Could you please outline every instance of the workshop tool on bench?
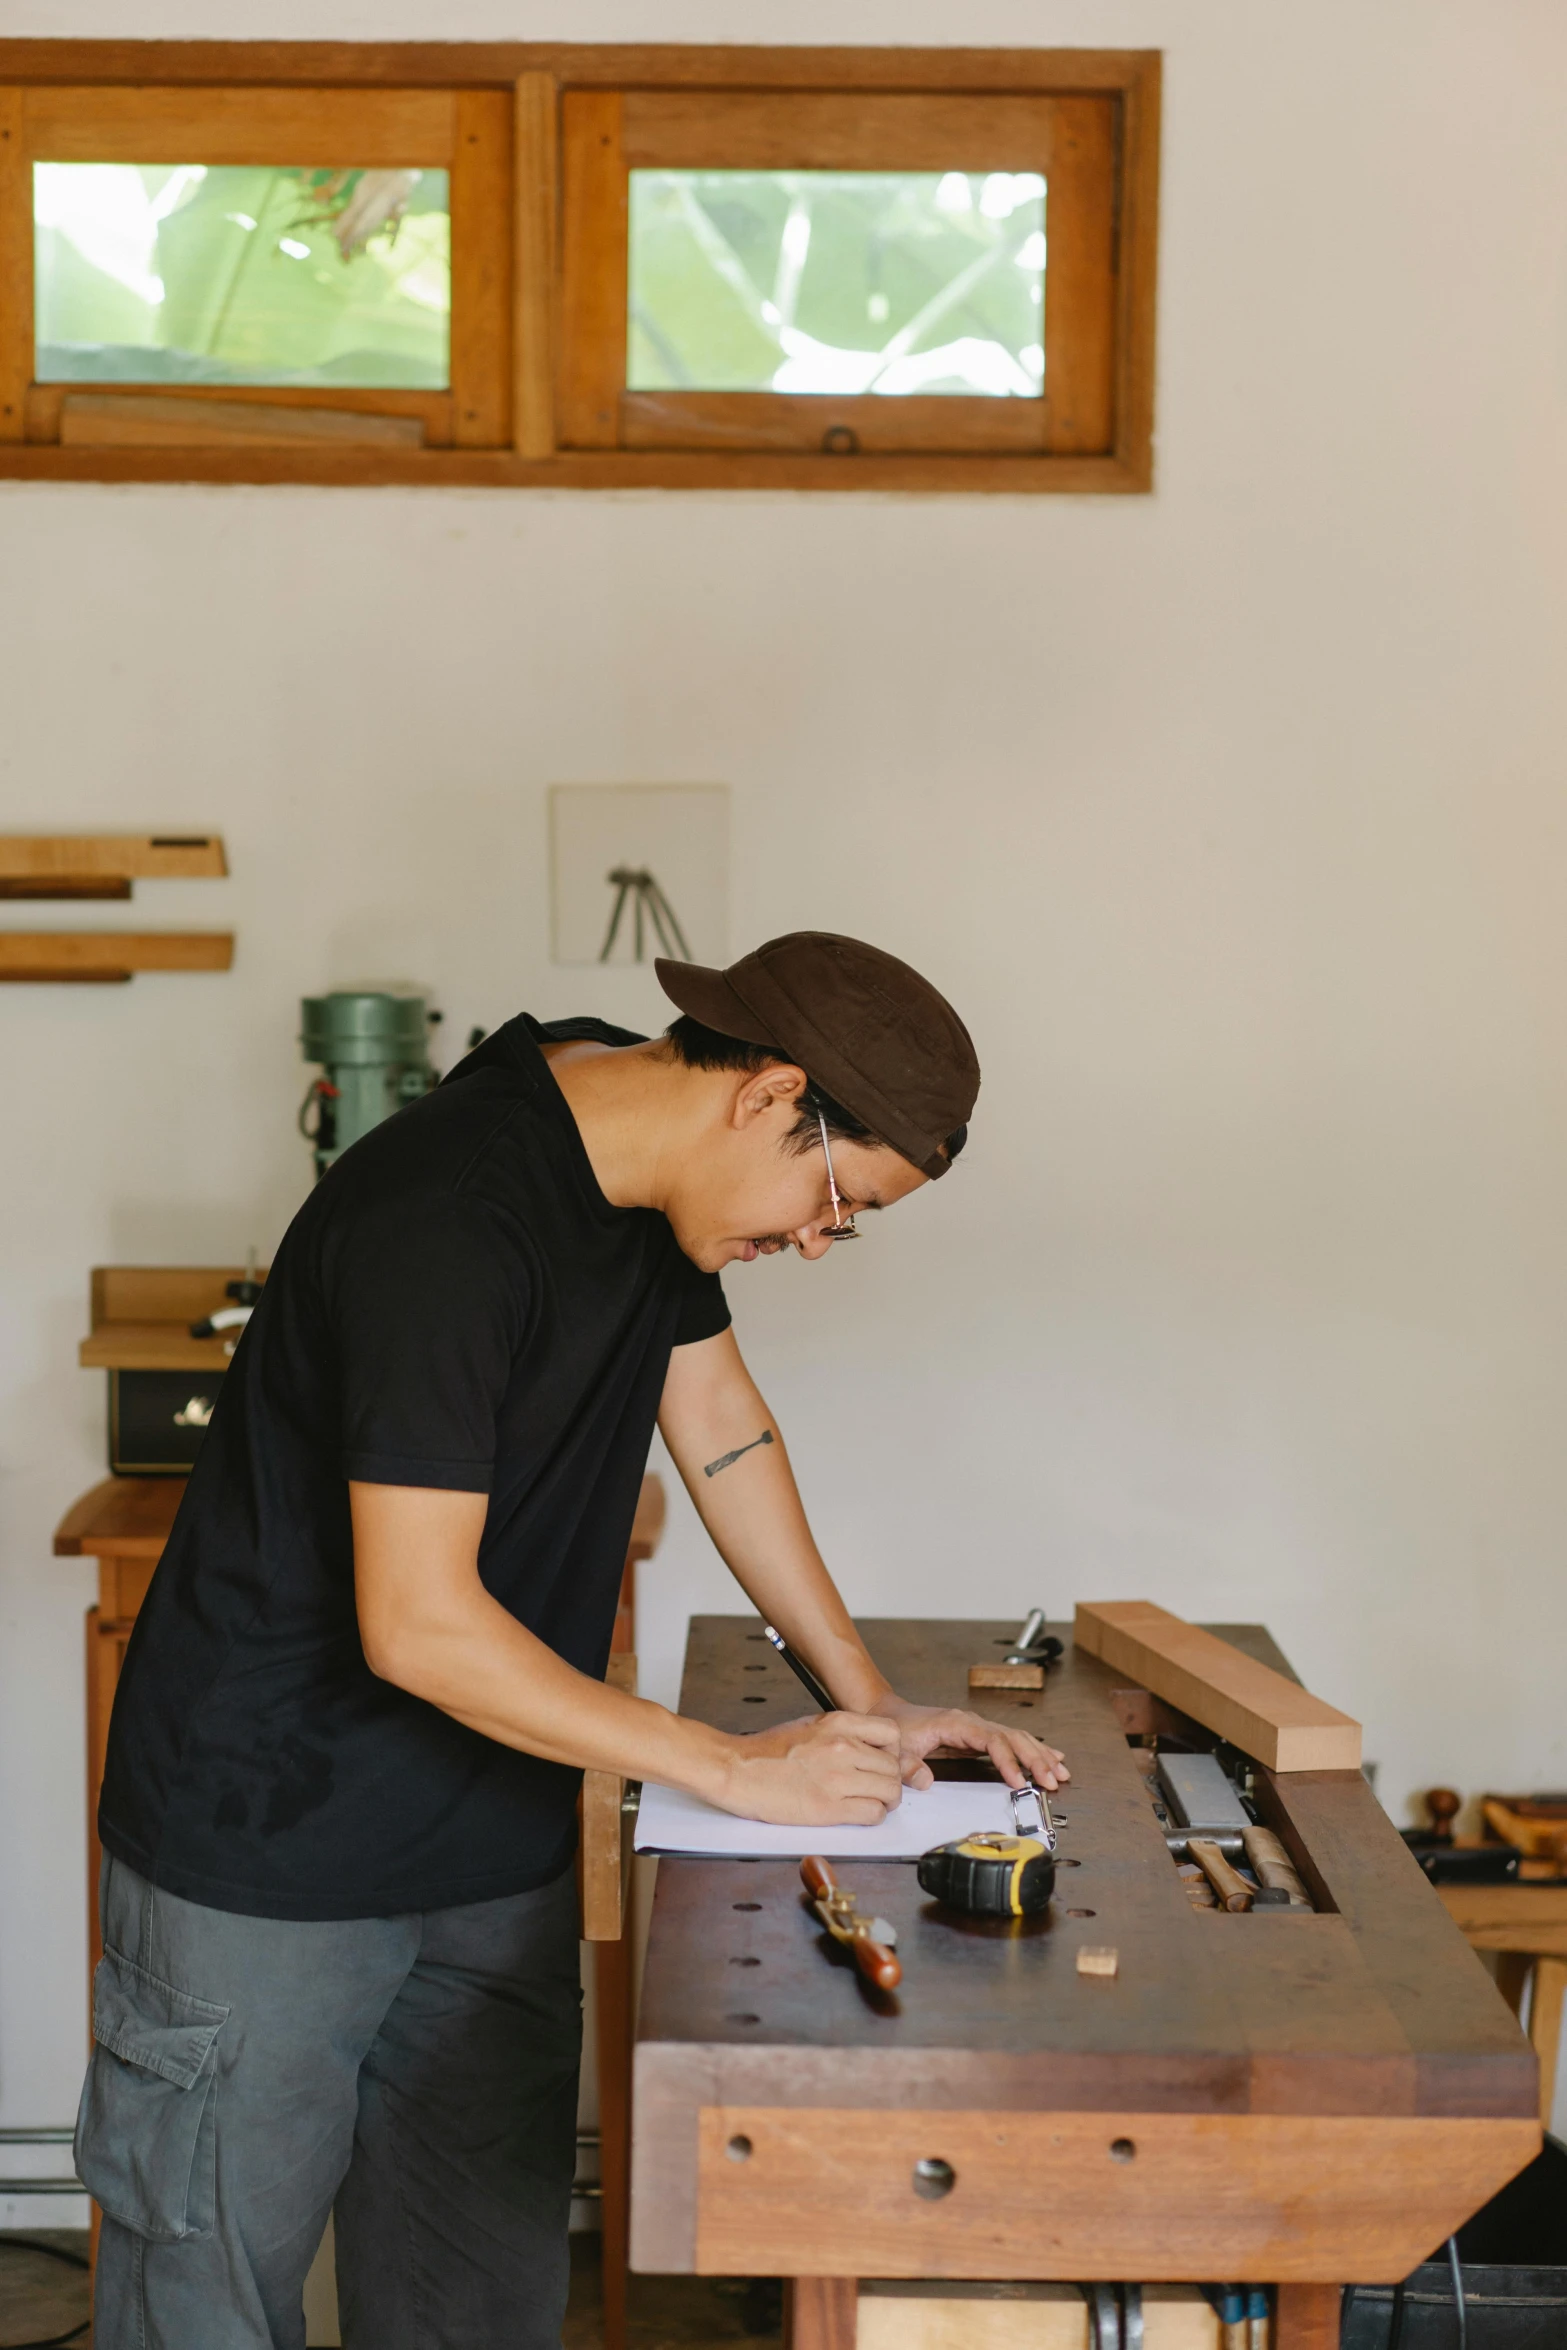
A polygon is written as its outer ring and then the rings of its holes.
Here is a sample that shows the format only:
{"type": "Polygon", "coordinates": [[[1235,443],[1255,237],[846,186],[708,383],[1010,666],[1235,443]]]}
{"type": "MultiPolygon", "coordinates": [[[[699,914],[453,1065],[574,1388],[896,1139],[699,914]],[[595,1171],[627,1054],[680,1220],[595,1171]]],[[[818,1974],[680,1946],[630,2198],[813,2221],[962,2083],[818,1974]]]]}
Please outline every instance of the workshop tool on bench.
{"type": "Polygon", "coordinates": [[[840,1885],[826,1859],[809,1855],[801,1861],[800,1876],[819,1919],[831,1936],[850,1950],[859,1969],[876,1988],[890,1992],[901,1980],[901,1963],[895,1954],[896,1930],[887,1920],[859,1912],[852,1891],[840,1885]]]}
{"type": "Polygon", "coordinates": [[[1055,1885],[1057,1829],[1045,1791],[1029,1780],[1009,1792],[1015,1832],[977,1831],[962,1839],[932,1848],[920,1858],[916,1873],[921,1888],[946,1906],[977,1916],[1015,1917],[1038,1913],[1048,1906],[1055,1885]],[[1031,1825],[1024,1816],[1031,1807],[1037,1816],[1031,1825]]]}
{"type": "MultiPolygon", "coordinates": [[[[1172,1826],[1166,1832],[1167,1846],[1178,1859],[1184,1855],[1201,1868],[1219,1901],[1230,1913],[1291,1905],[1289,1888],[1270,1885],[1265,1878],[1256,1888],[1246,1883],[1232,1863],[1247,1855],[1246,1837],[1259,1833],[1240,1796],[1216,1758],[1209,1754],[1160,1754],[1156,1776],[1172,1826]]],[[[1279,1845],[1278,1854],[1288,1869],[1287,1857],[1279,1845]]]]}
{"type": "MultiPolygon", "coordinates": [[[[233,1303],[189,1325],[189,1336],[199,1339],[211,1337],[229,1330],[243,1330],[262,1294],[262,1282],[257,1279],[257,1251],[252,1247],[247,1251],[246,1270],[242,1278],[226,1283],[224,1293],[233,1303]]],[[[237,1339],[225,1342],[225,1352],[231,1355],[237,1343],[237,1339]]]]}
{"type": "Polygon", "coordinates": [[[1002,1664],[976,1664],[969,1667],[968,1680],[969,1689],[1038,1689],[1043,1687],[1046,1669],[1063,1654],[1063,1642],[1047,1633],[1045,1611],[1037,1606],[1031,1609],[1002,1664]]]}
{"type": "Polygon", "coordinates": [[[395,1111],[430,1091],[439,1080],[428,1055],[429,1029],[442,1015],[428,1009],[422,995],[390,989],[343,990],[301,1001],[301,1043],[303,1058],[322,1067],[324,1074],[312,1081],[299,1112],[299,1130],[312,1144],[317,1179],[324,1174],[341,1153],[395,1111]]]}
{"type": "Polygon", "coordinates": [[[1243,1842],[1248,1862],[1263,1889],[1284,1892],[1289,1906],[1310,1909],[1315,1905],[1280,1839],[1271,1829],[1253,1825],[1243,1832],[1243,1842]]]}

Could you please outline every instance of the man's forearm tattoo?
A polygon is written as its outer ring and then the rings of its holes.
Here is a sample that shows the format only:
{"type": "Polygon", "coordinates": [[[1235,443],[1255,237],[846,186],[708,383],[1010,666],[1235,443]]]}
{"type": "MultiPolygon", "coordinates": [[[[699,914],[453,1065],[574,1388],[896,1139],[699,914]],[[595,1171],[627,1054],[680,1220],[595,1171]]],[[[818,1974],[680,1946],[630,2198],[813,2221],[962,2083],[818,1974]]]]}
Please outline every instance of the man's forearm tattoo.
{"type": "Polygon", "coordinates": [[[749,1443],[727,1453],[704,1467],[704,1475],[710,1478],[732,1465],[750,1451],[760,1446],[773,1444],[773,1437],[770,1430],[764,1430],[760,1436],[749,1443]]]}

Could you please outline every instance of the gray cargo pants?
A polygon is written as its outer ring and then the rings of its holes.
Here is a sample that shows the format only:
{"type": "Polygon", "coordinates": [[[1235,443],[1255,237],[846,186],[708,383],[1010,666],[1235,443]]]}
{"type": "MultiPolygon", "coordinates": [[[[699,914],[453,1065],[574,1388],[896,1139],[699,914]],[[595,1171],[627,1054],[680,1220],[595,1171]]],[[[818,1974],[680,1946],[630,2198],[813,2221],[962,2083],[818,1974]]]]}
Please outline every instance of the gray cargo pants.
{"type": "Polygon", "coordinates": [[[303,2350],[302,2286],[333,2211],[344,2343],[354,2350],[556,2350],[565,2305],[580,2033],[577,1897],[571,1871],[541,1890],[467,1906],[374,1919],[299,1923],[220,1912],[156,1890],[122,1862],[106,1859],[101,1896],[105,1954],[94,1981],[93,2050],[76,2133],[77,2170],[104,2213],[95,2296],[95,2350],[303,2350]]]}

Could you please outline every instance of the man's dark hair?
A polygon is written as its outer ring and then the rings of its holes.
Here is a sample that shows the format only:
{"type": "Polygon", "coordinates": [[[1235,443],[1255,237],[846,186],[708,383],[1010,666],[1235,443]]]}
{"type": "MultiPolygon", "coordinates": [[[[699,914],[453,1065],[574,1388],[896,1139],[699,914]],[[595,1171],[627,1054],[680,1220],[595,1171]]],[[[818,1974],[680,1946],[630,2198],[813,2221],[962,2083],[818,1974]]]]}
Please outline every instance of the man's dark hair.
{"type": "MultiPolygon", "coordinates": [[[[696,1069],[754,1073],[789,1057],[780,1049],[729,1036],[683,1014],[664,1033],[681,1064],[696,1069]]],[[[799,1099],[795,1123],[786,1139],[787,1147],[803,1153],[820,1140],[819,1119],[825,1119],[829,1140],[868,1143],[877,1147],[894,1147],[808,1077],[806,1087],[799,1099]]],[[[966,1126],[947,1139],[948,1157],[956,1158],[967,1138],[966,1126]]]]}

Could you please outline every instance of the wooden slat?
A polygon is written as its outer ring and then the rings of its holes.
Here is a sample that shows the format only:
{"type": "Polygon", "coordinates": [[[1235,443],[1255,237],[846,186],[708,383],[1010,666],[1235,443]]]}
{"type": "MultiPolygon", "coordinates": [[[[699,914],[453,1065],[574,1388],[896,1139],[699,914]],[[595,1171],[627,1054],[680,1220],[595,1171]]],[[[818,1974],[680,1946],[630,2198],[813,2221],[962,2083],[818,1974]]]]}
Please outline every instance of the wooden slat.
{"type": "Polygon", "coordinates": [[[1054,131],[1046,204],[1047,258],[1045,281],[1045,445],[1056,453],[1093,454],[1110,452],[1115,442],[1115,347],[1116,325],[1115,211],[1118,126],[1115,98],[1073,97],[1053,102],[1054,131]]]}
{"type": "Polygon", "coordinates": [[[200,1340],[191,1338],[186,1323],[124,1321],[106,1324],[79,1342],[78,1361],[83,1368],[160,1371],[187,1370],[199,1375],[221,1375],[229,1360],[223,1350],[224,1337],[233,1338],[233,1331],[200,1340]]]}
{"type": "Polygon", "coordinates": [[[26,432],[26,395],[33,364],[33,230],[31,179],[23,135],[24,93],[16,86],[0,86],[0,443],[21,443],[26,432]]]}
{"type": "Polygon", "coordinates": [[[192,88],[166,85],[139,87],[33,87],[25,94],[24,139],[29,160],[327,166],[450,166],[454,155],[456,108],[453,93],[439,90],[192,88]]]}
{"type": "MultiPolygon", "coordinates": [[[[92,396],[102,399],[125,398],[140,400],[152,395],[173,400],[196,400],[208,406],[263,403],[269,412],[280,408],[323,409],[355,415],[415,418],[423,422],[423,440],[408,445],[448,448],[452,443],[452,400],[449,392],[357,386],[351,391],[325,386],[177,386],[103,384],[91,386],[92,396]]],[[[58,382],[30,384],[27,392],[25,437],[30,443],[59,445],[64,401],[83,396],[84,386],[58,382]]],[[[211,448],[228,448],[229,441],[213,438],[211,448]]],[[[238,444],[263,448],[274,444],[257,441],[238,444]]]]}
{"type": "Polygon", "coordinates": [[[1314,2282],[1347,2275],[1367,2284],[1400,2279],[1538,2152],[1542,2134],[1536,2121],[1228,2114],[893,2111],[734,2105],[704,2108],[699,2119],[697,2265],[699,2273],[1061,2278],[1160,2275],[1163,2279],[1314,2282]],[[932,2158],[950,2164],[957,2183],[937,2202],[915,2193],[915,2164],[932,2158]]]}
{"type": "Polygon", "coordinates": [[[1276,1772],[1359,1769],[1361,1757],[1360,1724],[1223,1642],[1148,1601],[1078,1603],[1073,1633],[1077,1645],[1190,1715],[1276,1772]]]}
{"type": "Polygon", "coordinates": [[[625,381],[627,277],[627,179],[620,138],[624,102],[618,92],[567,92],[562,103],[563,238],[560,313],[559,429],[562,445],[582,449],[613,449],[619,434],[619,404],[625,381]]]}
{"type": "Polygon", "coordinates": [[[626,166],[639,167],[920,171],[1044,171],[1048,157],[1051,99],[1034,96],[971,95],[943,96],[794,93],[781,95],[633,89],[626,94],[623,135],[626,166]]]}
{"type": "Polygon", "coordinates": [[[262,399],[217,401],[190,394],[100,392],[68,392],[61,401],[59,439],[62,446],[162,447],[224,449],[237,445],[283,447],[309,446],[418,449],[424,442],[424,423],[417,417],[353,412],[345,409],[271,403],[262,399]]]}
{"type": "Polygon", "coordinates": [[[451,176],[452,264],[451,358],[455,435],[457,445],[499,449],[511,441],[512,283],[512,102],[499,92],[465,92],[456,99],[456,134],[451,176]]]}
{"type": "Polygon", "coordinates": [[[509,450],[374,451],[240,446],[224,450],[74,449],[0,444],[0,480],[249,483],[299,482],[342,487],[376,486],[510,488],[810,491],[979,495],[1134,494],[1149,487],[1139,471],[1118,455],[1100,457],[867,453],[858,457],[743,451],[719,453],[562,447],[552,460],[526,460],[509,450]]]}
{"type": "Polygon", "coordinates": [[[375,88],[424,84],[469,87],[512,85],[526,71],[552,72],[563,82],[589,88],[649,84],[714,88],[862,88],[994,91],[1119,89],[1158,52],[1118,49],[851,47],[600,43],[288,41],[163,41],[15,38],[0,40],[0,78],[34,82],[98,84],[157,82],[191,87],[336,84],[375,88]]]}
{"type": "Polygon", "coordinates": [[[1129,470],[1136,490],[1150,490],[1153,482],[1153,434],[1156,370],[1157,265],[1163,68],[1158,54],[1150,52],[1138,59],[1122,100],[1116,351],[1117,453],[1129,470]]]}
{"type": "Polygon", "coordinates": [[[517,78],[514,106],[514,184],[513,441],[518,454],[531,458],[548,458],[555,448],[555,290],[558,260],[559,95],[553,74],[532,71],[517,78]]]}
{"type": "Polygon", "coordinates": [[[84,933],[0,931],[0,982],[48,981],[111,982],[128,979],[136,972],[219,971],[232,967],[233,933],[137,933],[110,931],[84,933]]]}
{"type": "Polygon", "coordinates": [[[975,452],[1037,454],[1044,444],[1047,411],[1044,399],[954,395],[866,396],[793,395],[764,392],[656,392],[623,393],[620,405],[623,445],[628,448],[811,451],[852,459],[857,452],[975,452]]]}
{"type": "Polygon", "coordinates": [[[0,836],[0,886],[8,882],[49,883],[92,879],[183,878],[224,877],[228,871],[221,835],[172,833],[159,835],[34,835],[0,836]]]}

